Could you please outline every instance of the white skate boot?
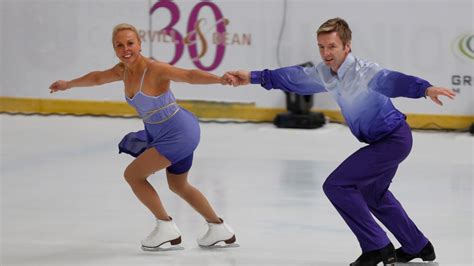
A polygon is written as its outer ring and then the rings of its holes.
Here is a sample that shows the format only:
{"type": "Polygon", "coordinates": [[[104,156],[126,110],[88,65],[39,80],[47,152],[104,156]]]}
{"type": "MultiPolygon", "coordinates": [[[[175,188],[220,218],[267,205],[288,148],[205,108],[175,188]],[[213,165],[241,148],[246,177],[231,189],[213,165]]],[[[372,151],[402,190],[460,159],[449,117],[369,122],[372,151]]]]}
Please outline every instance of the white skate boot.
{"type": "Polygon", "coordinates": [[[236,241],[235,234],[232,228],[223,221],[223,220],[219,218],[222,222],[218,224],[216,223],[207,223],[208,227],[208,231],[200,238],[197,239],[198,245],[204,247],[209,247],[214,245],[219,242],[223,241],[227,244],[231,244],[236,241]]]}
{"type": "Polygon", "coordinates": [[[170,216],[170,221],[156,219],[156,225],[154,229],[145,239],[141,241],[142,249],[147,250],[156,250],[162,245],[169,242],[172,245],[177,245],[181,243],[181,233],[180,231],[170,216]]]}

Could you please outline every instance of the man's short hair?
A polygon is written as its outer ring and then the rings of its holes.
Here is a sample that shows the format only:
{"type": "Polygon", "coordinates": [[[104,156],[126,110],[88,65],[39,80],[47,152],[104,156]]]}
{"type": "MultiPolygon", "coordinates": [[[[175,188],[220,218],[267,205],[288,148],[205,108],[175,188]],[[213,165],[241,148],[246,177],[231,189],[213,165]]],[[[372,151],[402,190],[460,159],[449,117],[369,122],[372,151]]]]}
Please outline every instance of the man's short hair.
{"type": "Polygon", "coordinates": [[[345,45],[351,42],[352,33],[350,28],[347,22],[341,18],[336,17],[338,18],[333,18],[328,20],[322,24],[321,25],[318,29],[317,32],[317,36],[322,33],[326,33],[337,32],[344,45],[345,45]]]}

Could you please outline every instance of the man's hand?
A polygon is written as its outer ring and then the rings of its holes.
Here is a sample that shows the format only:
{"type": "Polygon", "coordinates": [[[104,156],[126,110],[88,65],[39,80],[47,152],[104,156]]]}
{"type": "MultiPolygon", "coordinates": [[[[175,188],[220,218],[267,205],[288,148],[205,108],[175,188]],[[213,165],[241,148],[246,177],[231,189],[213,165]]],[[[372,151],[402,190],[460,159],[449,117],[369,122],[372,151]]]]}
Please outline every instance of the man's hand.
{"type": "Polygon", "coordinates": [[[236,71],[229,71],[224,75],[228,75],[233,77],[235,82],[231,84],[235,87],[237,86],[250,84],[250,72],[248,71],[243,70],[240,70],[236,71]]]}
{"type": "Polygon", "coordinates": [[[438,96],[442,95],[446,96],[451,99],[454,99],[455,95],[456,95],[454,91],[450,89],[441,87],[436,87],[432,86],[432,87],[427,88],[426,92],[426,96],[430,97],[430,99],[439,105],[441,105],[442,107],[443,103],[438,99],[438,96]]]}
{"type": "Polygon", "coordinates": [[[232,75],[228,73],[225,73],[221,78],[220,76],[221,84],[224,85],[229,85],[236,86],[236,85],[238,82],[237,78],[232,75]]]}

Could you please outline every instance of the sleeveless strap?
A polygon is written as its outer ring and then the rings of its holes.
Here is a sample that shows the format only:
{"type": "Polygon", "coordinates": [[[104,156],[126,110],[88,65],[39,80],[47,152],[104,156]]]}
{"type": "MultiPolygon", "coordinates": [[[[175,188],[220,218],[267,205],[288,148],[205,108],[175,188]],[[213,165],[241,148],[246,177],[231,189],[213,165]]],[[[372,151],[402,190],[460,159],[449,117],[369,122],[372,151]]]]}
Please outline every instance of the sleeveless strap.
{"type": "Polygon", "coordinates": [[[142,75],[140,86],[138,91],[141,91],[142,89],[143,84],[145,75],[147,71],[147,69],[146,67],[142,75]]]}

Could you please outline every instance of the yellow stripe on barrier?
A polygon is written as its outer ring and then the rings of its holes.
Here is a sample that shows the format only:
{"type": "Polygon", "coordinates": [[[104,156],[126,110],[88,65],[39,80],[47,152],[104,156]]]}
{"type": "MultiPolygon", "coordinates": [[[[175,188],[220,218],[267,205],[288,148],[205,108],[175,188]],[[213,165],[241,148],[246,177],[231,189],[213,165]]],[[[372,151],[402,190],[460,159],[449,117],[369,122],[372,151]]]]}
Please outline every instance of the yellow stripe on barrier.
{"type": "MultiPolygon", "coordinates": [[[[49,99],[6,97],[0,97],[0,113],[43,114],[95,115],[126,117],[131,117],[138,116],[134,109],[124,102],[77,100],[49,99]]],[[[178,101],[178,104],[193,113],[198,117],[202,119],[220,119],[235,120],[255,122],[271,122],[278,113],[286,112],[286,110],[281,108],[264,108],[255,106],[253,103],[239,103],[217,102],[186,100],[184,101],[178,101]]],[[[469,128],[474,121],[474,116],[448,115],[416,114],[407,114],[407,120],[412,128],[423,129],[438,129],[465,130],[469,128]]],[[[323,113],[331,121],[344,123],[344,119],[339,111],[329,110],[313,109],[323,113]]]]}
{"type": "Polygon", "coordinates": [[[137,116],[136,112],[133,108],[122,102],[102,101],[73,100],[53,99],[24,98],[4,97],[0,97],[0,112],[7,113],[38,114],[60,114],[83,115],[96,115],[119,116],[124,116],[128,117],[133,116],[137,116]]]}

